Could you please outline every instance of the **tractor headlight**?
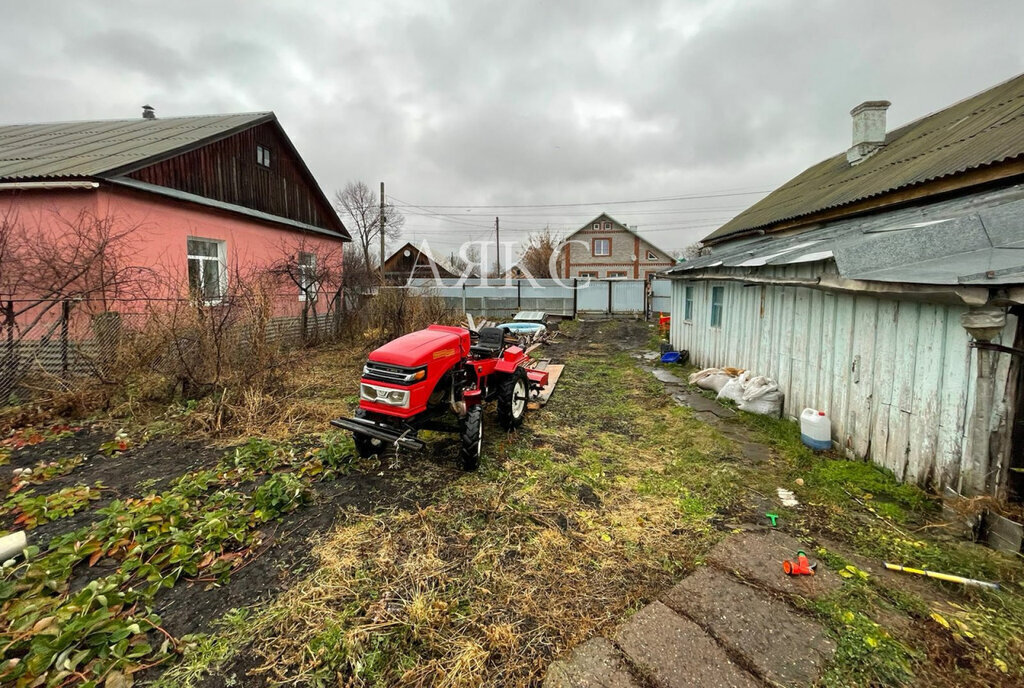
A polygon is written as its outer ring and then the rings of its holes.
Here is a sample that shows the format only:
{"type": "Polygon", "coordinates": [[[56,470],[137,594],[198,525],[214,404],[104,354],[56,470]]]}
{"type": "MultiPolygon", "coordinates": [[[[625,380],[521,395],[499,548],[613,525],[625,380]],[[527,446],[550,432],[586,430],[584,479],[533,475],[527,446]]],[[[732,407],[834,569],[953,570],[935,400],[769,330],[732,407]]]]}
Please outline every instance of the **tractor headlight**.
{"type": "Polygon", "coordinates": [[[408,407],[410,394],[409,390],[397,389],[372,385],[365,383],[361,383],[361,398],[367,401],[406,408],[408,407]]]}

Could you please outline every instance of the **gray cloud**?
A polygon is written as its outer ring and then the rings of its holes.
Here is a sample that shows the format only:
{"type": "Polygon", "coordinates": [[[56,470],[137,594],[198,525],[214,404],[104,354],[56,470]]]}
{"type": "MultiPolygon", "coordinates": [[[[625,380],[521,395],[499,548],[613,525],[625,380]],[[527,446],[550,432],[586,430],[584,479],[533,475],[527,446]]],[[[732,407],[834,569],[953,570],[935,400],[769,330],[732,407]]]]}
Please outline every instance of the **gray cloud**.
{"type": "MultiPolygon", "coordinates": [[[[8,6],[0,33],[0,122],[134,117],[146,101],[162,116],[274,109],[328,194],[349,180],[383,181],[398,199],[426,205],[580,203],[773,188],[810,164],[844,149],[849,136],[849,108],[865,99],[891,99],[890,125],[906,122],[1024,71],[1018,29],[1024,22],[1024,5],[1013,0],[868,2],[769,0],[602,2],[421,2],[416,0],[374,3],[223,1],[69,3],[41,0],[8,6]]],[[[667,203],[608,206],[608,210],[666,248],[682,247],[708,232],[758,196],[742,196],[667,203]]],[[[485,236],[495,213],[488,209],[455,209],[442,218],[410,209],[407,234],[447,249],[463,236],[485,236]]],[[[574,229],[603,208],[597,205],[579,209],[504,209],[502,222],[513,239],[538,226],[574,229]]]]}

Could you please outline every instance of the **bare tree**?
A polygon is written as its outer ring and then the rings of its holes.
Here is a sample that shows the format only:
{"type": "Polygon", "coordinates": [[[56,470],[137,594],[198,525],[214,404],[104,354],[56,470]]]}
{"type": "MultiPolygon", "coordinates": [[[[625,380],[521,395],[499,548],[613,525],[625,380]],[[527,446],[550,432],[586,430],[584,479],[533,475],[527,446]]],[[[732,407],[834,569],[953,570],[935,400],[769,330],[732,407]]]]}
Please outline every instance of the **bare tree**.
{"type": "MultiPolygon", "coordinates": [[[[381,226],[380,217],[381,210],[379,197],[362,181],[348,182],[344,189],[335,192],[335,210],[346,219],[346,224],[353,235],[354,242],[361,250],[364,264],[369,267],[378,264],[372,257],[376,254],[375,248],[379,246],[381,226]]],[[[404,217],[393,205],[386,203],[384,209],[384,229],[385,239],[395,239],[399,237],[405,221],[404,217]]]]}
{"type": "Polygon", "coordinates": [[[449,254],[447,261],[448,265],[456,275],[470,277],[478,277],[482,272],[480,245],[478,242],[468,242],[461,247],[459,251],[454,251],[449,254]]]}
{"type": "Polygon", "coordinates": [[[562,238],[548,227],[540,231],[532,233],[527,237],[522,255],[518,263],[521,270],[525,273],[537,279],[548,279],[558,276],[551,274],[551,268],[553,264],[557,273],[561,267],[561,258],[556,258],[555,262],[550,259],[560,250],[562,238]]]}
{"type": "Polygon", "coordinates": [[[343,307],[344,267],[343,260],[344,252],[340,245],[327,248],[321,243],[314,245],[304,237],[281,243],[280,257],[267,268],[267,272],[284,281],[290,289],[294,289],[302,305],[301,318],[301,327],[304,340],[309,341],[309,318],[316,319],[320,312],[334,311],[336,328],[340,328],[340,312],[343,307]]]}
{"type": "Polygon", "coordinates": [[[672,257],[678,262],[682,262],[695,259],[704,255],[710,254],[710,247],[706,247],[700,241],[687,246],[682,249],[678,249],[672,252],[672,257]]]}

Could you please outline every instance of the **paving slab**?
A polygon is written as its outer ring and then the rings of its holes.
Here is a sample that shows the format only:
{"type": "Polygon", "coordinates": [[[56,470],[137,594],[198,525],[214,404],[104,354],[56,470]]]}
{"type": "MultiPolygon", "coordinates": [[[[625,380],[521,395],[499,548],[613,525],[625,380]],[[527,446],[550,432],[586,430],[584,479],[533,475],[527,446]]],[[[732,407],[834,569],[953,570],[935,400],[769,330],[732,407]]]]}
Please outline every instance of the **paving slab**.
{"type": "Polygon", "coordinates": [[[815,599],[841,587],[842,579],[819,560],[815,576],[790,576],[783,573],[782,562],[787,559],[794,560],[799,549],[807,550],[810,560],[815,561],[812,546],[776,530],[750,532],[728,537],[716,546],[707,559],[718,568],[735,573],[746,580],[773,591],[815,599]]]}
{"type": "Polygon", "coordinates": [[[652,372],[655,377],[660,381],[664,383],[670,383],[679,384],[683,383],[683,380],[666,369],[656,368],[652,372]]]}
{"type": "Polygon", "coordinates": [[[709,399],[698,393],[683,389],[672,392],[672,397],[678,404],[692,408],[697,412],[707,412],[719,418],[733,418],[737,414],[732,410],[712,399],[709,399]]]}
{"type": "Polygon", "coordinates": [[[594,637],[578,647],[568,659],[554,661],[549,668],[543,684],[543,688],[641,688],[629,672],[622,656],[610,641],[602,637],[594,637]]]}
{"type": "Polygon", "coordinates": [[[709,568],[703,568],[686,578],[662,596],[662,601],[670,608],[684,614],[711,633],[718,642],[745,660],[746,665],[762,677],[774,683],[786,686],[801,686],[814,684],[820,677],[835,651],[835,645],[826,635],[821,625],[799,614],[786,603],[739,581],[728,574],[709,568]]]}
{"type": "Polygon", "coordinates": [[[615,641],[628,658],[645,672],[659,688],[756,688],[760,685],[751,675],[734,663],[712,637],[692,621],[676,613],[660,602],[654,602],[638,612],[616,632],[615,641]]]}

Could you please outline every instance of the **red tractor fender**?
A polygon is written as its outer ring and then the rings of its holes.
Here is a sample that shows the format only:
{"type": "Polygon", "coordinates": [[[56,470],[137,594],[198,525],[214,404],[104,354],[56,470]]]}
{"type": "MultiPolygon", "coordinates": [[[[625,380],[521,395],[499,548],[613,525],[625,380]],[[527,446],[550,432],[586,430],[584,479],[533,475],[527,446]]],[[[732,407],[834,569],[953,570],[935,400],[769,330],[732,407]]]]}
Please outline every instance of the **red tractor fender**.
{"type": "MultiPolygon", "coordinates": [[[[512,373],[518,368],[523,366],[528,359],[523,349],[517,346],[511,346],[504,351],[501,358],[496,364],[494,370],[501,373],[512,373]]],[[[526,374],[530,381],[535,383],[541,387],[545,386],[548,381],[548,373],[542,370],[526,369],[526,374]]]]}
{"type": "Polygon", "coordinates": [[[512,373],[527,360],[524,350],[518,346],[510,346],[505,349],[501,357],[497,362],[494,368],[495,372],[506,373],[512,373]]]}

